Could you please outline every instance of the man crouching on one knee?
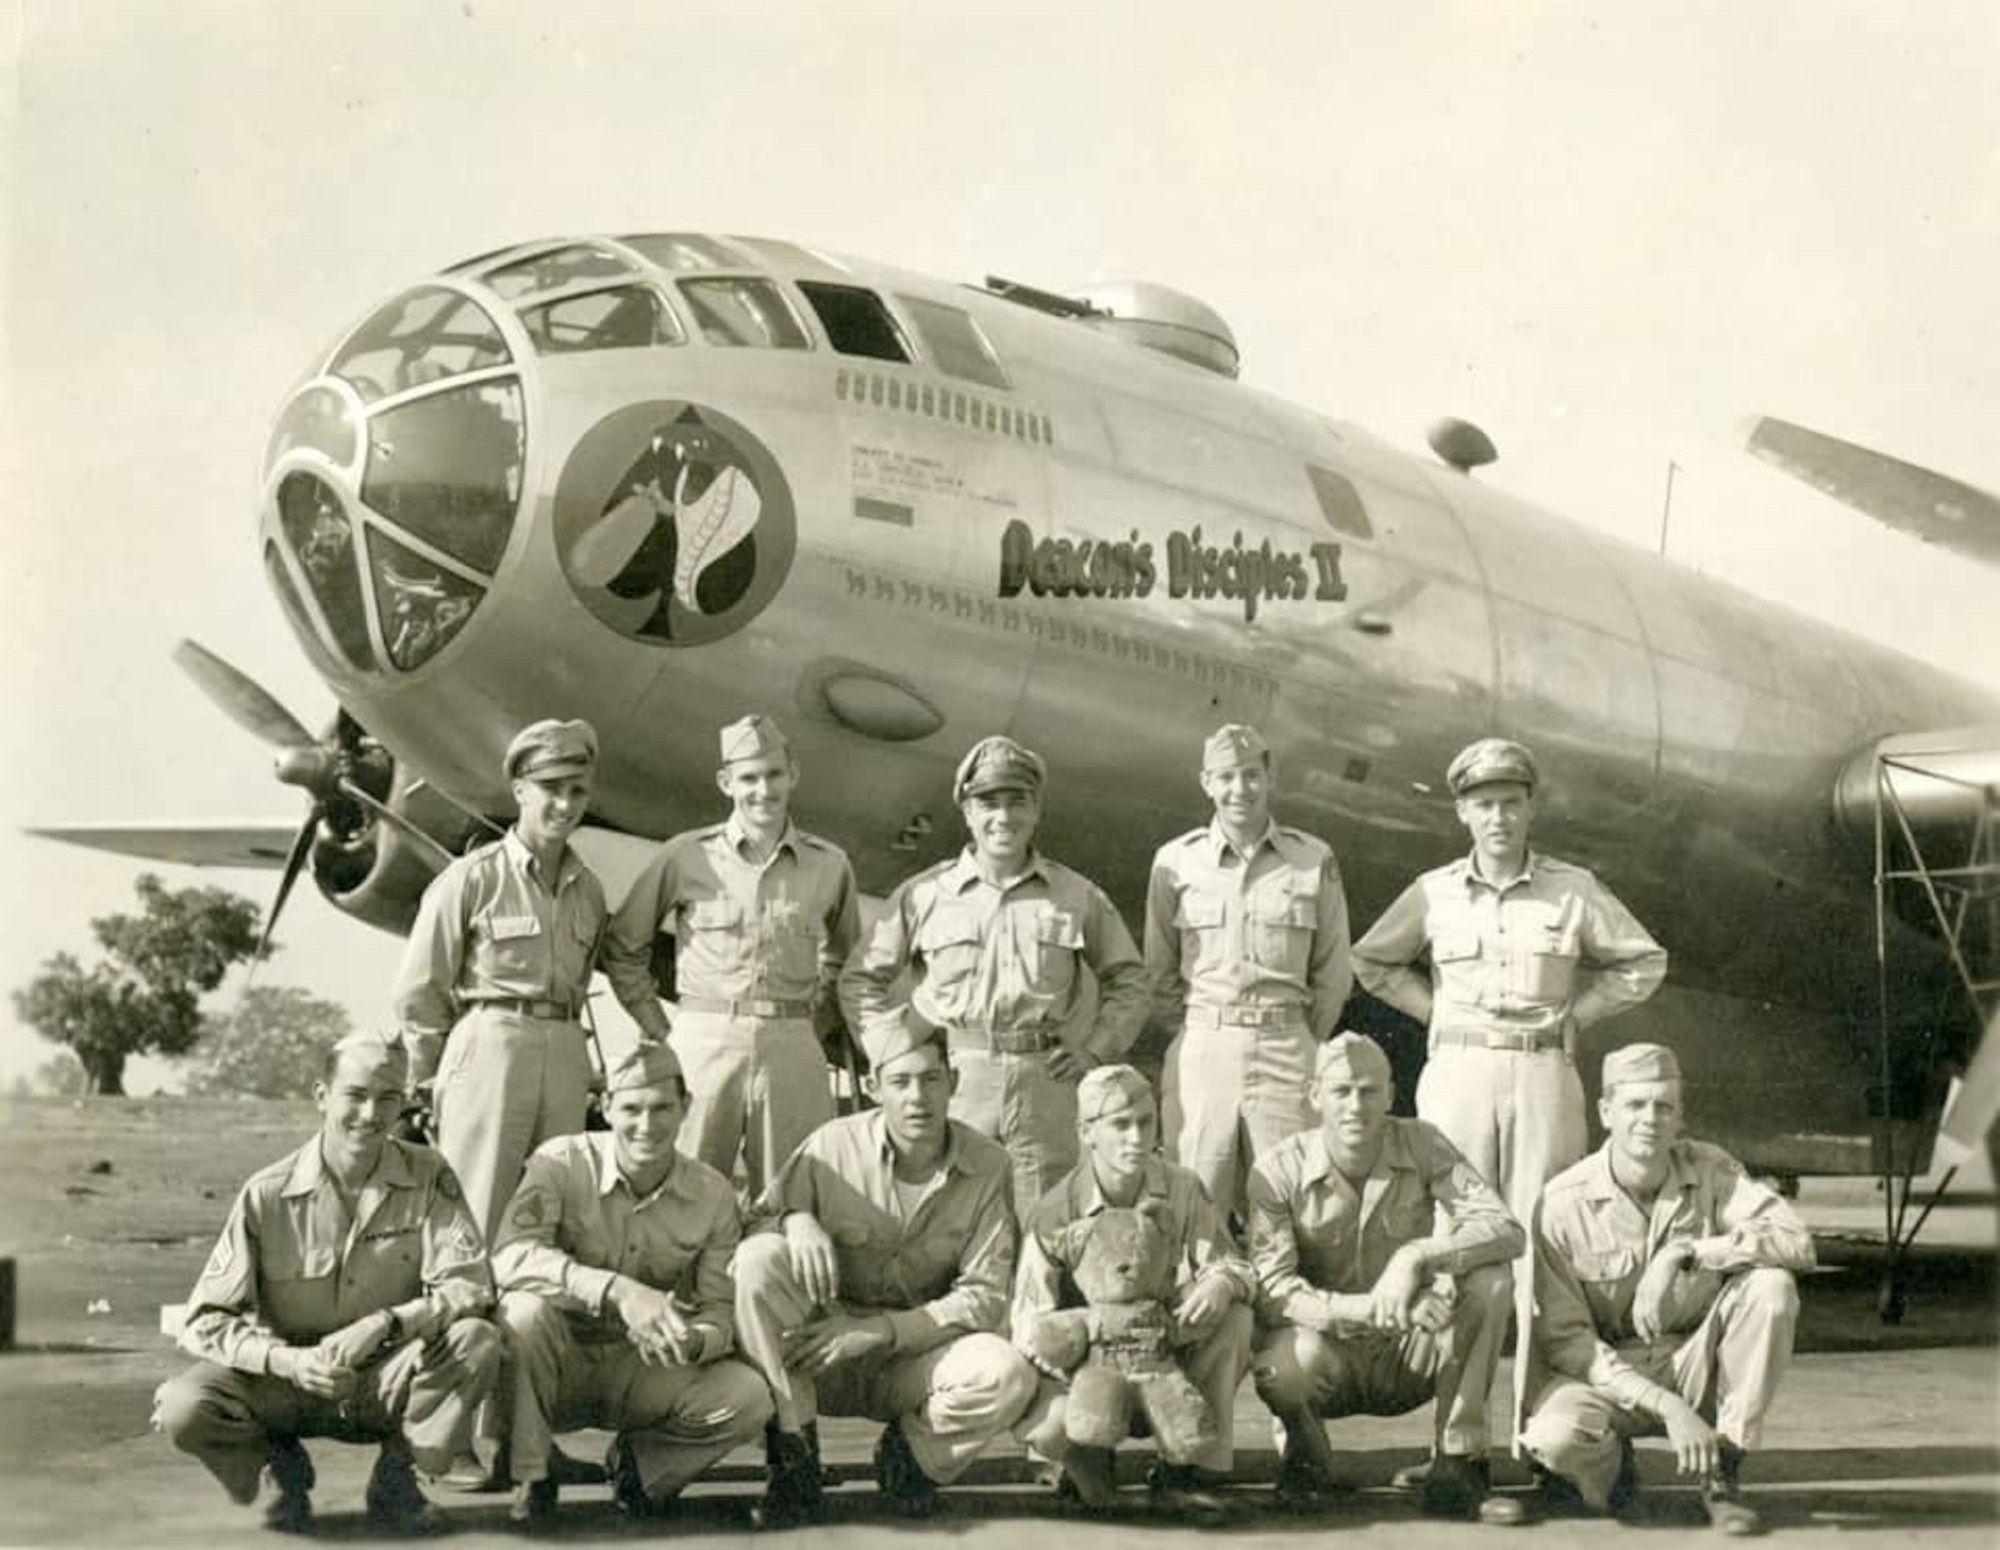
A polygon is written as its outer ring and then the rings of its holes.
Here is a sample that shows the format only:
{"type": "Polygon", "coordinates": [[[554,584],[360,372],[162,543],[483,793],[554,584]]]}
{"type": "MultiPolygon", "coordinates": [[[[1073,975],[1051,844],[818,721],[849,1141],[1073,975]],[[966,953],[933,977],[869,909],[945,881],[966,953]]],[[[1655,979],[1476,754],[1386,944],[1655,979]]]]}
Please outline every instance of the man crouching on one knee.
{"type": "Polygon", "coordinates": [[[740,1239],[733,1187],[720,1173],[675,1149],[688,1095],[678,1058],[665,1045],[643,1045],[609,1069],[604,1102],[610,1132],[557,1137],[535,1151],[504,1214],[493,1261],[503,1292],[501,1311],[514,1350],[510,1451],[515,1493],[509,1518],[531,1532],[549,1528],[557,1509],[557,1485],[550,1468],[554,1430],[597,1425],[617,1432],[606,1464],[618,1505],[637,1517],[653,1516],[713,1463],[760,1432],[771,1410],[762,1378],[730,1354],[734,1335],[729,1262],[740,1239]]]}
{"type": "MultiPolygon", "coordinates": [[[[1046,1193],[1029,1215],[1013,1307],[1012,1328],[1017,1344],[1026,1339],[1038,1315],[1087,1303],[1079,1267],[1099,1219],[1107,1209],[1147,1207],[1163,1225],[1169,1259],[1161,1275],[1173,1290],[1169,1336],[1177,1363],[1205,1402],[1215,1433],[1189,1458],[1175,1458],[1160,1427],[1152,1428],[1161,1454],[1153,1475],[1154,1493],[1164,1507],[1206,1511],[1220,1506],[1213,1493],[1228,1486],[1233,1460],[1233,1415],[1236,1391],[1249,1365],[1255,1278],[1196,1173],[1160,1157],[1153,1088],[1143,1074],[1129,1065],[1106,1065],[1089,1072],[1078,1086],[1079,1130],[1085,1154],[1080,1164],[1046,1193]]],[[[1059,1464],[1068,1485],[1087,1506],[1104,1507],[1114,1502],[1112,1447],[1073,1442],[1066,1427],[1068,1383],[1045,1375],[1035,1404],[1017,1431],[1032,1451],[1059,1464]]]]}
{"type": "Polygon", "coordinates": [[[1322,1125],[1282,1143],[1256,1164],[1249,1181],[1251,1256],[1260,1282],[1259,1315],[1268,1328],[1252,1364],[1259,1394],[1286,1431],[1278,1485],[1280,1501],[1307,1502],[1333,1481],[1333,1455],[1320,1418],[1359,1414],[1396,1415],[1435,1400],[1435,1456],[1422,1492],[1426,1512],[1518,1523],[1523,1512],[1513,1499],[1489,1496],[1487,1401],[1511,1310],[1513,1261],[1526,1236],[1495,1192],[1436,1128],[1421,1120],[1390,1117],[1393,1088],[1388,1058],[1369,1038],[1344,1032],[1319,1050],[1313,1092],[1322,1125]]]}
{"type": "Polygon", "coordinates": [[[886,1422],[874,1454],[878,1482],[890,1506],[908,1516],[931,1511],[937,1487],[955,1481],[990,1440],[1017,1422],[1035,1393],[1035,1372],[1002,1336],[1017,1253],[1009,1155],[1003,1147],[947,1115],[955,1080],[943,1031],[912,1010],[876,1022],[865,1036],[871,1069],[864,1086],[880,1108],[826,1122],[802,1142],[756,1208],[762,1227],[744,1240],[736,1262],[736,1318],[742,1352],[770,1383],[776,1412],[767,1434],[768,1484],[759,1519],[768,1528],[808,1521],[818,1515],[822,1481],[815,1416],[863,1416],[886,1422]]]}
{"type": "Polygon", "coordinates": [[[1552,1376],[1538,1388],[1522,1441],[1538,1461],[1597,1511],[1620,1511],[1637,1488],[1630,1438],[1665,1431],[1681,1472],[1701,1478],[1704,1504],[1714,1525],[1732,1535],[1759,1532],[1762,1520],[1738,1495],[1738,1479],[1791,1355],[1799,1304],[1792,1273],[1813,1267],[1815,1257],[1808,1229],[1778,1193],[1749,1179],[1735,1160],[1716,1146],[1683,1138],[1682,1083],[1677,1057],[1664,1046],[1637,1043],[1605,1056],[1599,1114],[1609,1134],[1604,1147],[1548,1182],[1537,1209],[1535,1354],[1552,1376]]]}
{"type": "Polygon", "coordinates": [[[156,1396],[155,1425],[179,1448],[198,1457],[240,1504],[254,1500],[262,1471],[276,1488],[265,1514],[267,1527],[296,1534],[311,1529],[314,1469],[299,1439],[317,1436],[381,1444],[365,1496],[371,1527],[418,1532],[438,1525],[415,1477],[415,1467],[440,1473],[466,1441],[474,1411],[494,1384],[501,1352],[499,1332],[480,1315],[493,1301],[485,1245],[454,1177],[437,1152],[396,1141],[389,1133],[402,1108],[407,1066],[401,1049],[376,1038],[356,1035],[336,1043],[313,1093],[323,1122],[316,1138],[247,1181],[191,1296],[179,1343],[201,1363],[163,1384],[156,1396]]]}

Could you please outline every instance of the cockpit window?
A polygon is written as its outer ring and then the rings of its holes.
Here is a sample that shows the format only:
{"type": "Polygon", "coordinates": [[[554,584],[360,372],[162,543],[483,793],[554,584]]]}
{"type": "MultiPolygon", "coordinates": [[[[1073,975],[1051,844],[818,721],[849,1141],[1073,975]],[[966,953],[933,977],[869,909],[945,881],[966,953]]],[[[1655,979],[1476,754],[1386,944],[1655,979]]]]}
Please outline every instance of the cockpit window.
{"type": "Polygon", "coordinates": [[[623,258],[590,244],[575,244],[536,255],[496,269],[483,276],[483,282],[509,301],[537,292],[584,281],[633,275],[634,267],[623,258]]]}
{"type": "Polygon", "coordinates": [[[408,292],[385,305],[354,333],[328,370],[348,380],[366,402],[456,375],[506,364],[513,359],[494,321],[474,302],[459,292],[429,285],[408,292]]]}
{"type": "Polygon", "coordinates": [[[1009,389],[1013,384],[977,322],[962,310],[917,297],[898,295],[897,300],[909,312],[924,345],[940,371],[957,378],[992,388],[1009,389]]]}
{"type": "Polygon", "coordinates": [[[813,281],[799,281],[799,287],[818,316],[835,350],[844,354],[896,362],[908,362],[911,357],[899,326],[879,297],[869,290],[852,286],[813,281]]]}
{"type": "Polygon", "coordinates": [[[521,320],[541,354],[556,354],[682,344],[686,338],[681,326],[661,296],[649,286],[624,286],[565,298],[522,311],[521,320]]]}
{"type": "Polygon", "coordinates": [[[368,461],[360,495],[369,508],[470,567],[489,573],[496,569],[507,544],[520,494],[524,448],[523,410],[519,385],[511,377],[417,398],[378,414],[370,419],[368,461]]]}
{"type": "Polygon", "coordinates": [[[316,476],[295,471],[282,481],[277,497],[281,530],[342,656],[354,667],[371,668],[374,664],[356,563],[354,522],[333,489],[316,476]]]}
{"type": "Polygon", "coordinates": [[[743,268],[751,266],[746,256],[706,236],[690,234],[650,234],[626,236],[617,239],[661,268],[678,271],[743,268]]]}
{"type": "Polygon", "coordinates": [[[681,280],[680,287],[706,340],[713,345],[797,349],[809,347],[805,331],[771,280],[747,277],[706,277],[681,280]]]}

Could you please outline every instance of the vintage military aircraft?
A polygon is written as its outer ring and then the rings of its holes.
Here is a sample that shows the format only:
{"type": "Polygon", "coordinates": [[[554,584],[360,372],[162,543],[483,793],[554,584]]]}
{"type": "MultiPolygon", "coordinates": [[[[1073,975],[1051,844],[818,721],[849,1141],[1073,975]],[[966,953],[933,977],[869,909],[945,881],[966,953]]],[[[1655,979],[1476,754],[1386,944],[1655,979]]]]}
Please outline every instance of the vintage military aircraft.
{"type": "Polygon", "coordinates": [[[1198,300],[1133,283],[1062,296],[996,279],[972,288],[780,241],[681,233],[535,241],[467,260],[394,296],[336,339],[281,409],[265,460],[259,540],[271,588],[342,710],[318,739],[239,672],[192,646],[182,659],[227,711],[279,748],[278,775],[312,795],[304,828],[41,831],[145,855],[310,871],[334,906],[387,929],[405,929],[428,877],[509,805],[498,757],[511,730],[540,715],[587,716],[606,736],[595,817],[607,829],[650,840],[712,815],[714,729],[750,709],[782,717],[809,774],[804,817],[846,847],[873,892],[960,843],[947,789],[954,760],[978,736],[1005,729],[1051,757],[1045,847],[1101,880],[1136,921],[1153,847],[1205,815],[1193,773],[1203,735],[1225,719],[1259,723],[1280,750],[1279,811],[1337,845],[1358,927],[1415,874],[1461,847],[1441,771],[1471,736],[1504,731],[1536,746],[1548,772],[1539,841],[1596,868],[1673,951],[1668,987],[1602,1035],[1668,1038],[1682,1050],[1702,1128],[1757,1165],[1781,1173],[1874,1173],[1922,1164],[1950,1070],[1973,1048],[1979,1020],[1916,883],[1876,880],[1885,793],[1913,841],[1954,843],[1980,821],[1977,799],[1888,755],[1926,749],[1991,783],[2000,703],[1947,675],[1570,524],[1471,477],[1495,453],[1476,427],[1441,421],[1430,462],[1240,383],[1230,328],[1198,300]]]}

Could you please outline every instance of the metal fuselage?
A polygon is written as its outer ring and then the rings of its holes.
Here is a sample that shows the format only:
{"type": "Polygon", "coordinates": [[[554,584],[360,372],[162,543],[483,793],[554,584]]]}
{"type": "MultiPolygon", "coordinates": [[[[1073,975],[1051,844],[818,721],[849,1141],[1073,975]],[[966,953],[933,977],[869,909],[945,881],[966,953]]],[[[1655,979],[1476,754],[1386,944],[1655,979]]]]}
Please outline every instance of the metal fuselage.
{"type": "MultiPolygon", "coordinates": [[[[1883,734],[1994,718],[1995,702],[1938,672],[1610,540],[1338,423],[1072,321],[902,271],[776,244],[737,245],[798,314],[809,348],[718,347],[693,326],[679,345],[549,352],[474,265],[437,282],[478,303],[504,337],[518,416],[518,506],[482,596],[435,654],[406,672],[385,661],[391,595],[369,593],[367,617],[378,665],[359,668],[326,643],[323,601],[283,538],[273,502],[288,471],[316,470],[358,514],[368,464],[395,457],[394,434],[371,428],[396,391],[341,411],[371,421],[346,467],[313,446],[275,444],[267,488],[267,553],[302,639],[341,702],[414,773],[483,811],[506,811],[498,754],[514,728],[540,715],[586,716],[604,735],[596,811],[606,825],[653,838],[717,816],[715,729],[753,709],[783,721],[804,771],[797,816],[849,850],[864,888],[878,893],[963,841],[948,787],[953,763],[978,736],[1005,731],[1044,753],[1053,769],[1039,845],[1104,884],[1136,930],[1154,848],[1208,817],[1195,775],[1202,738],[1224,720],[1258,724],[1278,751],[1276,813],[1337,847],[1358,933],[1414,876],[1465,848],[1441,773],[1458,746],[1493,731],[1531,743],[1546,773],[1534,843],[1594,869],[1672,951],[1669,985],[1646,1006],[1596,1031],[1588,1048],[1654,1036],[1682,1050],[1697,1127],[1753,1162],[1782,1171],[1871,1171],[1878,1070],[1870,861],[1833,822],[1832,792],[1843,765],[1883,734]],[[623,473],[655,428],[681,422],[690,405],[731,441],[737,475],[657,496],[684,507],[679,558],[754,502],[761,523],[789,522],[736,560],[739,625],[704,640],[699,607],[684,605],[666,639],[634,627],[649,605],[631,517],[603,519],[635,486],[623,473]],[[908,364],[842,354],[796,288],[801,279],[872,290],[908,328],[913,299],[970,315],[1004,366],[1009,387],[970,384],[918,349],[908,364]],[[1194,549],[1257,553],[1260,599],[1193,595],[1194,549]]],[[[641,277],[687,311],[668,272],[641,277]]],[[[690,441],[654,470],[700,462],[690,441]]],[[[1939,979],[1934,1016],[1957,1016],[1939,979]]],[[[658,590],[692,585],[684,564],[658,590]]],[[[1245,579],[1239,558],[1210,582],[1245,579]]]]}

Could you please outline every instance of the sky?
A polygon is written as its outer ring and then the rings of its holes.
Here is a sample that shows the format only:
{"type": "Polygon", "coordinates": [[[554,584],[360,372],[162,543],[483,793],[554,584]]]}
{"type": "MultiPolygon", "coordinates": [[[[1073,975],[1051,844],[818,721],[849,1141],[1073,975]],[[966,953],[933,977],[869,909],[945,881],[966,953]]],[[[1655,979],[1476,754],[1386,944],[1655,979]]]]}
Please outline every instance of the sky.
{"type": "MultiPolygon", "coordinates": [[[[1481,423],[1503,455],[1482,477],[1636,544],[1657,543],[1667,464],[1676,464],[1670,557],[1988,684],[2000,684],[2000,616],[1991,575],[1884,532],[1740,452],[1744,419],[1773,412],[1999,489],[2000,316],[1990,272],[2000,245],[2000,7],[1945,3],[1438,3],[938,5],[912,0],[657,5],[476,0],[0,0],[0,621],[0,709],[11,734],[0,767],[0,989],[18,988],[54,950],[91,951],[88,918],[129,906],[138,865],[21,836],[20,824],[127,819],[297,818],[299,795],[273,782],[264,750],[213,711],[167,659],[179,637],[202,639],[318,727],[334,709],[265,591],[254,540],[257,466],[274,412],[316,348],[388,294],[453,260],[537,235],[640,229],[717,230],[786,237],[959,280],[1000,274],[1056,289],[1104,276],[1152,278],[1202,296],[1233,323],[1250,383],[1411,446],[1444,413],[1481,423]]],[[[398,945],[300,890],[262,980],[302,985],[381,1025],[398,945]]],[[[0,1085],[53,1054],[0,1003],[0,1085]]],[[[267,900],[276,874],[173,873],[171,882],[215,881],[267,900]]],[[[135,1092],[171,1078],[152,1063],[130,1073],[135,1092]]]]}

